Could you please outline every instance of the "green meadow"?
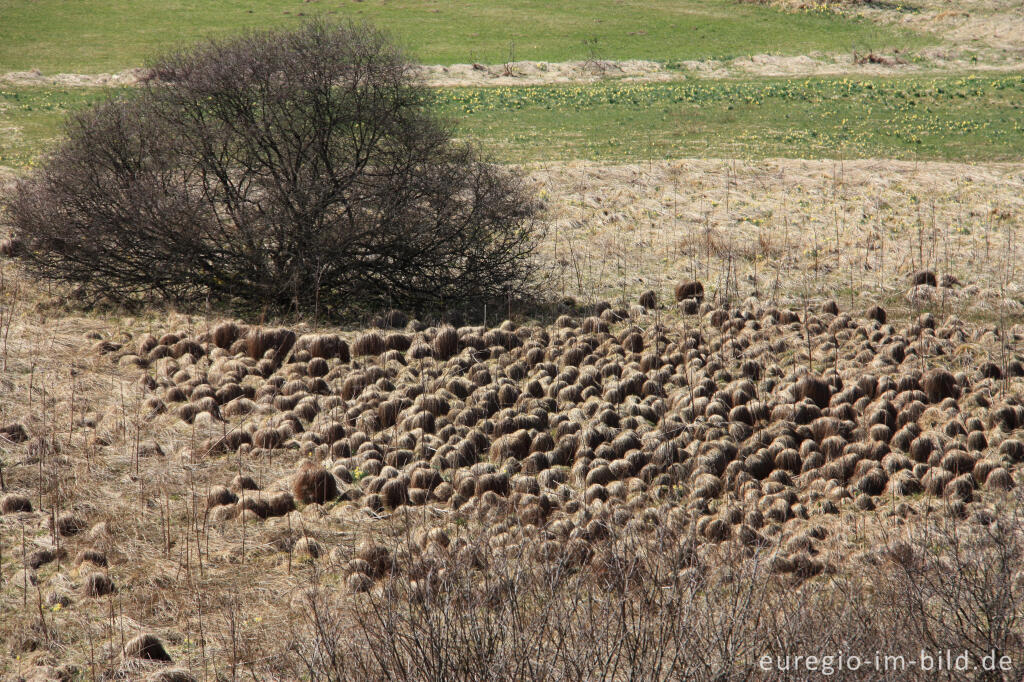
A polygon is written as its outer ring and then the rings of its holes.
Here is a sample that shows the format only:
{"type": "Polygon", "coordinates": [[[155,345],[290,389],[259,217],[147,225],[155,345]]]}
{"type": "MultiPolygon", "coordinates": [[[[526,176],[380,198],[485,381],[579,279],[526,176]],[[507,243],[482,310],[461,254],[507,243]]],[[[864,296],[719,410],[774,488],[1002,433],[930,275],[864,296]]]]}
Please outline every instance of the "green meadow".
{"type": "Polygon", "coordinates": [[[593,0],[583,3],[542,0],[527,0],[513,3],[473,0],[173,0],[0,0],[0,73],[37,68],[46,73],[93,73],[117,71],[141,65],[155,53],[189,44],[198,39],[233,34],[241,30],[294,25],[312,16],[371,21],[393,33],[423,63],[502,63],[510,58],[553,61],[588,59],[646,59],[669,63],[679,60],[734,57],[762,53],[797,55],[815,51],[840,52],[913,48],[935,42],[927,37],[819,11],[786,13],[736,0],[593,0]]]}
{"type": "MultiPolygon", "coordinates": [[[[820,78],[734,80],[694,80],[671,83],[634,83],[614,82],[586,85],[438,89],[434,93],[434,106],[457,127],[458,136],[484,144],[498,161],[517,162],[576,159],[616,162],[685,157],[889,158],[988,161],[1015,160],[1024,155],[1024,77],[1018,75],[882,79],[820,78]]],[[[65,114],[107,96],[130,96],[131,90],[64,88],[0,87],[0,130],[13,131],[0,137],[0,166],[25,167],[59,139],[65,114]]]]}

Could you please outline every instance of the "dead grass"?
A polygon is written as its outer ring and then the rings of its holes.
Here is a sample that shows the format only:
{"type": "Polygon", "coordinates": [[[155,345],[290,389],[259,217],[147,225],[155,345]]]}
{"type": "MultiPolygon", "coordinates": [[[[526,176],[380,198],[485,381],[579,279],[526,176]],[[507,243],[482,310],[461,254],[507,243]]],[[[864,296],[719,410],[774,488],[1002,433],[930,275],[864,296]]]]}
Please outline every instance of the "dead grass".
{"type": "MultiPolygon", "coordinates": [[[[200,317],[138,318],[46,312],[48,296],[25,285],[12,332],[1,408],[4,420],[19,420],[44,447],[4,447],[6,486],[39,496],[36,513],[0,516],[0,604],[5,658],[0,671],[5,678],[73,668],[80,677],[135,679],[161,669],[159,664],[121,656],[125,643],[146,632],[159,637],[177,665],[199,679],[309,675],[316,679],[382,679],[403,673],[420,680],[429,668],[512,679],[549,678],[560,663],[573,664],[583,678],[610,668],[650,675],[652,670],[683,671],[691,679],[706,679],[734,653],[732,675],[749,675],[761,654],[805,645],[820,621],[799,614],[826,614],[835,634],[860,633],[871,646],[903,646],[903,639],[867,639],[882,623],[863,629],[862,612],[888,613],[900,604],[891,594],[850,602],[848,591],[859,595],[886,533],[901,536],[915,527],[888,513],[895,505],[866,514],[846,505],[842,516],[796,520],[752,557],[710,545],[698,555],[708,578],[696,580],[692,563],[656,563],[658,534],[592,542],[595,551],[607,551],[599,572],[577,573],[532,561],[552,547],[498,515],[462,515],[431,505],[371,515],[348,504],[309,505],[282,518],[216,521],[205,508],[209,491],[240,474],[255,478],[264,497],[287,487],[301,452],[277,450],[272,458],[194,457],[194,445],[221,426],[181,422],[171,415],[145,420],[136,368],[118,364],[99,347],[101,339],[116,343],[123,333],[203,332],[213,325],[200,317]],[[368,537],[384,544],[404,563],[422,529],[441,528],[454,547],[478,547],[485,572],[468,572],[467,554],[438,555],[433,572],[410,584],[405,577],[386,577],[365,600],[349,595],[344,567],[368,537]],[[93,547],[106,553],[116,592],[100,597],[82,596],[80,586],[94,568],[56,560],[33,572],[35,586],[19,570],[22,554],[57,545],[68,558],[93,547]],[[842,578],[806,583],[791,572],[794,558],[773,565],[773,558],[815,526],[826,528],[828,541],[813,540],[812,571],[828,566],[842,578]],[[90,528],[71,538],[54,537],[46,528],[49,516],[73,510],[90,528]],[[312,559],[290,549],[304,537],[330,550],[330,558],[312,559]],[[641,655],[615,663],[625,638],[636,638],[641,655]],[[676,642],[683,657],[658,658],[657,641],[676,642]],[[524,646],[537,649],[527,668],[510,667],[524,646]],[[473,633],[486,634],[496,646],[486,654],[473,645],[473,633]],[[775,643],[755,634],[771,613],[775,643]],[[139,442],[159,441],[167,456],[147,455],[139,442]],[[681,580],[681,602],[656,587],[681,580]],[[735,650],[720,649],[725,631],[739,632],[735,650]],[[558,652],[547,633],[578,640],[558,652]],[[698,638],[682,627],[687,621],[707,624],[698,638]],[[410,648],[415,641],[429,642],[438,649],[410,648]],[[761,596],[749,603],[744,596],[755,588],[761,596]]],[[[911,502],[917,519],[943,513],[942,502],[911,502]]],[[[651,510],[667,524],[672,505],[651,510]]]]}
{"type": "Polygon", "coordinates": [[[602,298],[630,303],[643,289],[654,288],[664,301],[680,279],[702,279],[713,297],[741,300],[751,295],[788,304],[834,296],[847,304],[879,300],[911,310],[925,307],[957,311],[959,315],[1020,314],[1023,292],[1016,260],[1020,239],[1022,165],[1012,164],[917,163],[880,160],[834,161],[771,160],[765,161],[687,160],[615,166],[579,162],[533,168],[530,176],[550,209],[550,225],[544,251],[557,292],[593,303],[602,298]],[[911,289],[909,275],[923,268],[954,276],[963,286],[911,289]]]}
{"type": "MultiPolygon", "coordinates": [[[[829,10],[866,18],[876,22],[936,34],[949,46],[959,46],[989,54],[1019,55],[1024,44],[1024,12],[1019,2],[1012,0],[910,0],[904,2],[874,2],[866,0],[840,0],[826,3],[829,10]]],[[[768,3],[797,10],[822,7],[825,3],[814,0],[768,0],[768,3]]]]}
{"type": "MultiPolygon", "coordinates": [[[[142,679],[162,666],[121,655],[128,642],[145,633],[157,635],[178,666],[198,679],[425,678],[429,668],[443,677],[552,678],[568,668],[581,680],[614,669],[620,675],[749,678],[760,655],[848,646],[907,648],[930,631],[942,647],[977,646],[938,618],[969,585],[997,589],[963,564],[964,583],[942,582],[943,570],[958,559],[948,528],[983,532],[979,514],[1013,520],[1012,499],[979,488],[969,506],[957,511],[946,498],[881,494],[867,512],[851,497],[835,497],[837,514],[812,513],[722,543],[697,541],[720,531],[696,522],[685,485],[622,516],[622,503],[577,505],[575,536],[560,536],[562,526],[536,526],[536,508],[504,509],[477,502],[464,514],[438,502],[377,512],[340,500],[261,520],[245,513],[220,519],[206,504],[211,491],[240,475],[252,477],[261,490],[244,493],[262,502],[287,489],[309,451],[302,447],[202,456],[201,442],[223,436],[247,419],[181,421],[173,413],[151,414],[130,352],[145,334],[197,337],[217,327],[219,318],[153,310],[144,314],[84,313],[62,306],[61,296],[23,280],[9,261],[3,261],[0,307],[12,323],[0,332],[0,424],[22,423],[32,440],[0,444],[4,487],[30,497],[35,512],[0,515],[0,679],[75,671],[80,679],[142,679]],[[374,569],[369,594],[351,594],[349,572],[367,540],[387,548],[392,563],[374,569]],[[104,553],[115,591],[95,598],[83,594],[82,585],[99,567],[70,559],[89,549],[104,553]],[[67,538],[50,532],[50,521],[67,512],[86,521],[85,530],[67,538]],[[923,564],[895,565],[890,556],[907,556],[901,543],[933,555],[923,564]],[[51,562],[25,572],[22,561],[37,549],[54,549],[51,562]],[[569,568],[591,552],[598,556],[584,572],[569,568]],[[967,517],[949,527],[950,513],[967,517]],[[669,555],[663,547],[693,549],[669,555]],[[683,627],[697,621],[703,634],[683,627]]],[[[940,361],[970,372],[1000,353],[996,333],[1020,322],[1015,251],[1021,167],[1010,165],[771,161],[752,163],[697,160],[616,167],[575,164],[531,169],[551,211],[552,228],[544,248],[554,288],[587,304],[604,297],[633,303],[638,292],[654,288],[660,301],[673,301],[671,285],[688,278],[703,280],[709,304],[733,303],[754,294],[794,306],[802,316],[821,299],[836,298],[853,314],[874,300],[887,301],[891,323],[927,307],[906,300],[909,274],[923,267],[958,276],[964,287],[917,294],[947,296],[944,312],[993,322],[968,324],[971,335],[940,361]]],[[[614,325],[616,335],[639,329],[642,344],[663,344],[658,337],[702,329],[729,362],[732,341],[701,317],[679,317],[669,306],[614,325]]],[[[826,347],[804,348],[805,329],[785,328],[775,362],[790,369],[812,360],[820,370],[835,362],[826,347]]],[[[1015,656],[1019,619],[988,636],[1015,656]]],[[[919,420],[930,429],[941,429],[950,412],[936,405],[919,420]]],[[[831,496],[808,487],[800,504],[822,504],[831,496]]],[[[717,520],[731,515],[727,495],[711,507],[717,520]]],[[[484,363],[495,373],[509,365],[499,359],[484,363]]],[[[434,336],[441,357],[450,351],[434,336]]],[[[985,414],[975,405],[963,417],[985,414]]]]}

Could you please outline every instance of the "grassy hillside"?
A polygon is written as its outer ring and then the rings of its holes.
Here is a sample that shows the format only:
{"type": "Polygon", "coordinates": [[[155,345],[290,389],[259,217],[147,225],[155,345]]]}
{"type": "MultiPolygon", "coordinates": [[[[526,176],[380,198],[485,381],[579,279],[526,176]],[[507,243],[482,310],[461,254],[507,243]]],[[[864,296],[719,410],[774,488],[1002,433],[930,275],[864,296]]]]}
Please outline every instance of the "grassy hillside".
{"type": "Polygon", "coordinates": [[[559,2],[528,1],[514,3],[456,0],[438,0],[434,2],[371,0],[356,2],[273,0],[255,3],[232,0],[155,0],[68,2],[64,0],[0,0],[0,72],[37,68],[47,72],[105,72],[141,65],[148,55],[202,38],[260,27],[293,25],[312,15],[371,20],[397,33],[418,58],[427,63],[504,62],[513,48],[515,58],[554,61],[585,59],[592,56],[608,59],[638,58],[665,61],[765,53],[803,54],[812,51],[841,51],[918,46],[929,41],[923,37],[823,13],[789,13],[728,0],[686,0],[559,2]]]}

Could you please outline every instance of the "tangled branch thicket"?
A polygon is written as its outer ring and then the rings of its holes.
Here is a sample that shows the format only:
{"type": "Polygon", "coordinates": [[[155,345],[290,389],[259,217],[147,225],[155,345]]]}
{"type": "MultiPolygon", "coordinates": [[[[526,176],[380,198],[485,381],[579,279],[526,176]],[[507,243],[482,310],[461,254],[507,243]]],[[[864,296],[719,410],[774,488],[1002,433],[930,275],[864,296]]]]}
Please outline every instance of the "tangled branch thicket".
{"type": "Polygon", "coordinates": [[[385,35],[367,26],[312,22],[295,31],[260,32],[226,42],[211,43],[162,58],[152,65],[147,83],[134,96],[110,100],[69,119],[66,140],[33,175],[21,182],[7,208],[26,261],[36,276],[76,284],[84,296],[125,301],[155,297],[189,303],[215,299],[253,307],[341,313],[394,306],[413,309],[458,307],[522,293],[529,284],[538,206],[512,172],[484,161],[475,148],[453,141],[450,126],[430,112],[430,92],[417,81],[413,66],[385,35]]]}
{"type": "Polygon", "coordinates": [[[1023,650],[1020,635],[1020,498],[1002,499],[990,523],[968,523],[942,515],[905,524],[881,523],[873,548],[818,576],[777,574],[782,555],[768,544],[702,546],[666,526],[646,535],[608,525],[608,537],[599,543],[554,543],[537,538],[511,549],[458,540],[443,550],[395,547],[393,556],[423,552],[411,578],[392,575],[378,589],[353,600],[332,589],[330,573],[315,577],[295,606],[305,615],[295,629],[291,660],[296,672],[317,680],[376,679],[463,680],[691,679],[696,680],[771,679],[883,679],[894,674],[902,679],[964,679],[964,670],[918,670],[921,652],[930,657],[948,650],[971,659],[971,679],[1019,679],[1023,650]],[[877,675],[844,665],[839,656],[869,660],[879,654],[877,675]],[[795,657],[817,656],[810,669],[795,657]],[[590,569],[580,569],[581,560],[590,561],[590,569]]]}

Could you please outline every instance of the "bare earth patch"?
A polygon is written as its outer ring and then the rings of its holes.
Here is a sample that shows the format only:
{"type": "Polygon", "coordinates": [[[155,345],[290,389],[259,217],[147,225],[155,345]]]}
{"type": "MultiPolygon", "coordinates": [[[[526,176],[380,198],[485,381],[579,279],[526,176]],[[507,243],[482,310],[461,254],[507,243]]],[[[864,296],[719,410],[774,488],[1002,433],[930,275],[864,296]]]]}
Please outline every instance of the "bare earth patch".
{"type": "Polygon", "coordinates": [[[85,74],[65,73],[45,75],[40,71],[35,69],[29,71],[11,72],[0,75],[0,80],[14,85],[48,86],[59,87],[100,87],[133,86],[138,84],[140,80],[145,74],[145,69],[139,68],[131,68],[117,73],[93,74],[85,74]]]}
{"type": "Polygon", "coordinates": [[[820,0],[743,0],[750,3],[769,5],[792,11],[829,11],[867,19],[880,24],[893,25],[938,35],[949,44],[991,48],[1008,51],[1020,55],[1024,40],[1024,7],[1016,0],[909,0],[905,2],[873,2],[869,0],[833,0],[827,3],[820,0]]]}
{"type": "Polygon", "coordinates": [[[667,69],[659,62],[640,60],[618,61],[593,60],[592,61],[548,62],[521,61],[498,65],[464,64],[423,66],[422,71],[427,83],[433,86],[451,87],[492,85],[496,86],[535,85],[577,82],[590,82],[610,78],[651,81],[679,79],[680,73],[667,69]]]}
{"type": "Polygon", "coordinates": [[[583,83],[609,79],[651,82],[681,80],[688,78],[795,77],[828,76],[890,76],[960,72],[1018,71],[1024,69],[1024,61],[994,56],[986,60],[974,60],[961,48],[929,48],[914,55],[881,53],[846,53],[785,56],[762,54],[728,60],[690,60],[674,63],[669,67],[659,62],[636,60],[622,62],[610,61],[583,61],[558,63],[525,61],[501,65],[459,64],[449,66],[435,65],[422,67],[428,85],[442,87],[538,85],[577,82],[583,83]]]}
{"type": "Polygon", "coordinates": [[[894,24],[914,30],[937,34],[945,41],[951,44],[979,48],[987,47],[1008,52],[1020,56],[1024,47],[1024,6],[1015,0],[913,0],[907,3],[869,3],[853,4],[846,10],[880,23],[894,24]]]}
{"type": "MultiPolygon", "coordinates": [[[[1024,60],[1011,53],[990,50],[983,59],[977,59],[977,50],[943,46],[924,49],[914,54],[860,52],[787,56],[761,54],[726,60],[688,60],[671,64],[642,60],[594,60],[563,62],[520,61],[494,65],[473,64],[427,65],[420,67],[426,84],[433,87],[467,87],[545,85],[620,80],[646,82],[659,82],[699,78],[850,76],[890,76],[974,72],[1011,72],[1024,70],[1024,60]]],[[[59,87],[108,87],[137,85],[145,75],[145,69],[134,68],[112,74],[44,74],[36,70],[0,74],[0,81],[16,85],[59,87]]]]}

